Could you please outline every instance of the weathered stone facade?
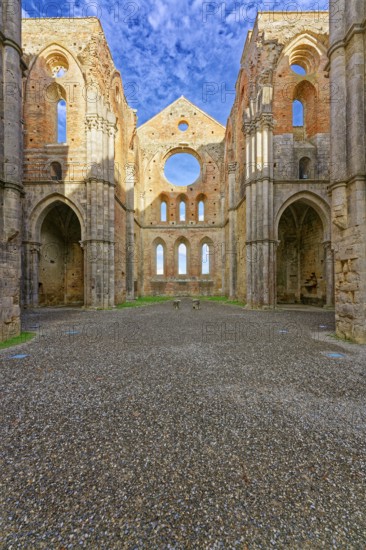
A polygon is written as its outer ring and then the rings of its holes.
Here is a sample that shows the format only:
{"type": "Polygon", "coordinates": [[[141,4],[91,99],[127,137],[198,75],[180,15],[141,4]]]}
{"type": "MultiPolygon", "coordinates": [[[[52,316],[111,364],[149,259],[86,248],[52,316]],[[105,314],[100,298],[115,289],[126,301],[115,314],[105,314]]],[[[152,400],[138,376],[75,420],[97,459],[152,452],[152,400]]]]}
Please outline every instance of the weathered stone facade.
{"type": "Polygon", "coordinates": [[[236,250],[236,262],[228,255],[227,272],[231,283],[230,294],[245,299],[249,307],[274,307],[278,303],[300,303],[332,306],[333,302],[333,265],[330,241],[330,200],[328,195],[329,175],[329,83],[327,71],[328,13],[306,12],[299,14],[266,12],[258,14],[257,21],[246,42],[236,87],[236,98],[228,123],[226,137],[226,164],[229,169],[226,183],[229,227],[227,249],[236,250]],[[295,102],[301,103],[304,114],[301,123],[294,123],[295,102]]]}
{"type": "Polygon", "coordinates": [[[260,12],[252,31],[248,33],[236,87],[236,97],[226,128],[182,97],[137,129],[137,116],[125,100],[121,76],[115,67],[98,19],[28,19],[23,22],[23,55],[20,46],[20,4],[3,2],[0,8],[0,79],[1,307],[1,340],[19,333],[20,287],[23,306],[71,305],[106,308],[139,295],[225,295],[245,301],[248,308],[272,308],[282,303],[336,306],[337,334],[366,343],[366,190],[364,98],[365,78],[365,3],[338,1],[332,2],[330,46],[328,32],[328,12],[260,12]],[[176,153],[191,153],[200,163],[200,176],[187,187],[172,184],[164,175],[164,165],[176,153]],[[185,249],[185,270],[178,268],[181,246],[185,249]]]}
{"type": "Polygon", "coordinates": [[[21,206],[21,198],[23,193],[22,178],[22,131],[21,100],[22,78],[21,55],[21,10],[20,1],[13,1],[3,0],[0,5],[0,248],[0,341],[8,339],[19,334],[20,330],[20,289],[21,267],[21,227],[22,223],[21,206]]]}
{"type": "Polygon", "coordinates": [[[23,48],[28,71],[24,87],[24,185],[25,189],[23,242],[24,252],[24,269],[23,276],[24,306],[71,304],[82,304],[88,307],[110,307],[124,300],[126,295],[126,238],[128,223],[128,212],[126,192],[126,166],[130,159],[134,160],[133,137],[135,126],[135,115],[126,103],[120,74],[115,68],[99,21],[93,18],[72,20],[28,19],[23,21],[23,48]],[[64,139],[58,137],[59,108],[65,109],[64,122],[66,129],[64,139]]]}
{"type": "Polygon", "coordinates": [[[223,205],[224,193],[224,146],[225,128],[187,100],[182,97],[138,129],[139,161],[139,176],[136,188],[136,230],[140,243],[140,257],[138,289],[142,294],[191,295],[222,294],[223,276],[222,246],[224,242],[224,225],[225,221],[223,205]],[[165,162],[175,153],[188,153],[194,155],[199,161],[201,168],[200,176],[192,185],[178,186],[168,181],[164,174],[165,162]],[[178,248],[181,243],[187,245],[187,270],[185,274],[178,274],[178,248]],[[159,274],[156,263],[156,249],[160,244],[163,248],[164,267],[159,274]],[[185,220],[180,220],[179,205],[182,200],[185,204],[185,220]],[[165,202],[167,209],[166,221],[161,220],[161,202],[165,202]],[[204,204],[204,218],[199,220],[198,205],[201,200],[204,204]],[[202,258],[202,247],[206,244],[209,248],[209,258],[202,258]],[[209,273],[202,273],[202,263],[205,259],[209,264],[209,273]],[[182,122],[188,127],[182,132],[178,127],[182,122]]]}
{"type": "Polygon", "coordinates": [[[343,0],[331,1],[330,24],[330,48],[329,52],[331,71],[332,93],[331,110],[331,185],[332,209],[332,241],[335,253],[335,284],[337,332],[339,336],[349,338],[360,343],[366,343],[366,143],[365,107],[366,63],[366,9],[365,2],[361,0],[350,2],[343,0]]]}

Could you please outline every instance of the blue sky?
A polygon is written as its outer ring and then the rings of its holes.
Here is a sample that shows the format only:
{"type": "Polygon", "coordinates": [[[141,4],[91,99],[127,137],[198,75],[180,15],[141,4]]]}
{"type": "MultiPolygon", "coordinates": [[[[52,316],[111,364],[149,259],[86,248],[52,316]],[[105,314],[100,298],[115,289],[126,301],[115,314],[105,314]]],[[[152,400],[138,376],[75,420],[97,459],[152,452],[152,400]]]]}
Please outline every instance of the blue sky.
{"type": "Polygon", "coordinates": [[[164,173],[168,181],[176,185],[185,186],[189,185],[195,182],[200,175],[201,169],[199,162],[192,155],[184,153],[177,153],[168,159],[165,165],[164,173]]]}
{"type": "Polygon", "coordinates": [[[117,68],[121,71],[128,103],[138,111],[138,125],[142,124],[182,95],[225,125],[233,102],[236,79],[247,32],[253,25],[257,9],[297,10],[328,9],[328,0],[297,0],[293,2],[286,0],[271,0],[212,2],[196,0],[23,0],[23,12],[25,16],[42,17],[99,16],[101,21],[117,68]]]}

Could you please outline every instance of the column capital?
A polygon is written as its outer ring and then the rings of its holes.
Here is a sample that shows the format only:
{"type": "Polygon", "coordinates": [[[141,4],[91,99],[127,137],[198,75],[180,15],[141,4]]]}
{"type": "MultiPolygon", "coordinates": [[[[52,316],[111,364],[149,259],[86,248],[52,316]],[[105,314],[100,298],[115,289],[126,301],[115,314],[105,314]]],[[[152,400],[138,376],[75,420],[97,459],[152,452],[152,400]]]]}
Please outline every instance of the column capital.
{"type": "Polygon", "coordinates": [[[98,116],[96,115],[86,115],[85,120],[85,127],[87,131],[89,130],[96,129],[98,126],[98,116]]]}
{"type": "Polygon", "coordinates": [[[273,129],[274,125],[273,117],[272,113],[262,113],[260,117],[260,123],[262,127],[266,125],[269,129],[273,129]]]}
{"type": "Polygon", "coordinates": [[[108,122],[107,125],[107,129],[109,136],[113,137],[117,134],[118,130],[118,129],[115,123],[111,122],[108,122]]]}
{"type": "Polygon", "coordinates": [[[228,164],[228,172],[229,174],[236,173],[238,164],[237,162],[231,162],[229,163],[228,164]]]}

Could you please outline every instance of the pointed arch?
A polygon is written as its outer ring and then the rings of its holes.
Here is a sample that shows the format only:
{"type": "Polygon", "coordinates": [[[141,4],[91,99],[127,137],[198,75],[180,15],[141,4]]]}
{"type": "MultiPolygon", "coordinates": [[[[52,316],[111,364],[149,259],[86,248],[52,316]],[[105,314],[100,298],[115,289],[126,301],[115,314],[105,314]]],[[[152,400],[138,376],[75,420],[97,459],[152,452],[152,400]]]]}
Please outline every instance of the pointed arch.
{"type": "Polygon", "coordinates": [[[206,195],[205,195],[201,193],[201,194],[197,196],[196,201],[196,218],[198,222],[202,222],[206,221],[206,205],[207,199],[206,195]]]}
{"type": "Polygon", "coordinates": [[[294,95],[293,97],[294,103],[301,103],[303,107],[302,117],[306,135],[309,138],[318,132],[317,114],[318,112],[317,106],[318,100],[317,92],[313,84],[307,80],[303,80],[298,83],[294,90],[294,95]]]}
{"type": "Polygon", "coordinates": [[[170,222],[169,221],[169,197],[164,193],[162,193],[159,197],[157,203],[157,219],[162,223],[170,222]]]}
{"type": "Polygon", "coordinates": [[[293,113],[292,111],[293,119],[293,127],[303,127],[305,126],[304,105],[301,100],[295,99],[293,102],[292,107],[293,113]]]}
{"type": "Polygon", "coordinates": [[[58,193],[54,193],[44,198],[40,201],[37,204],[33,209],[29,217],[29,227],[30,233],[29,238],[35,242],[40,242],[40,235],[41,227],[45,218],[49,212],[58,202],[69,206],[75,213],[80,223],[81,231],[81,239],[84,240],[86,232],[85,217],[82,207],[77,204],[75,200],[72,201],[68,198],[58,193]]]}
{"type": "Polygon", "coordinates": [[[212,276],[215,270],[215,250],[213,241],[209,237],[205,237],[200,241],[199,246],[200,270],[200,274],[204,276],[212,276]]]}
{"type": "Polygon", "coordinates": [[[156,276],[163,276],[167,274],[167,251],[166,242],[161,238],[159,237],[154,240],[152,244],[153,266],[153,274],[156,276]]]}
{"type": "Polygon", "coordinates": [[[27,84],[30,79],[33,69],[37,63],[42,63],[46,71],[46,66],[47,60],[51,54],[57,55],[58,54],[66,57],[70,69],[72,65],[76,66],[80,74],[83,78],[85,80],[80,62],[78,60],[73,53],[60,44],[56,42],[52,42],[39,51],[36,56],[29,61],[28,69],[27,84]]]}
{"type": "Polygon", "coordinates": [[[294,65],[298,65],[304,69],[307,74],[312,74],[318,71],[321,58],[327,56],[327,51],[325,46],[321,43],[317,37],[306,31],[300,33],[291,40],[285,47],[282,52],[279,60],[279,64],[282,62],[283,58],[288,58],[289,66],[294,65]]]}
{"type": "Polygon", "coordinates": [[[62,98],[58,101],[57,106],[57,143],[67,143],[67,105],[66,100],[62,98]]]}
{"type": "Polygon", "coordinates": [[[188,212],[188,199],[186,195],[184,194],[180,194],[177,198],[177,220],[180,222],[187,222],[189,213],[188,212]]]}
{"type": "Polygon", "coordinates": [[[275,239],[278,240],[278,233],[279,223],[284,212],[288,207],[297,202],[301,202],[310,206],[317,212],[322,222],[324,231],[324,241],[330,241],[331,237],[331,214],[330,207],[323,198],[309,191],[300,191],[287,199],[279,209],[275,217],[275,239]]]}
{"type": "Polygon", "coordinates": [[[175,243],[174,249],[175,257],[175,271],[177,276],[185,276],[189,275],[190,269],[190,244],[187,238],[182,236],[177,239],[175,243]]]}

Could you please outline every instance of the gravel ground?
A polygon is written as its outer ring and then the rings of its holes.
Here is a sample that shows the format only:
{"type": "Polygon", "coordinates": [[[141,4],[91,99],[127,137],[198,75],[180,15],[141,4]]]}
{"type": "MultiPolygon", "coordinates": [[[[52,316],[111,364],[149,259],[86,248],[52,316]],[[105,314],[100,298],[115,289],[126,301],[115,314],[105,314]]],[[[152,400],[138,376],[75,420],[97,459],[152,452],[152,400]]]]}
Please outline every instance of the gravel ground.
{"type": "Polygon", "coordinates": [[[365,485],[366,380],[366,347],[342,343],[328,335],[334,331],[334,313],[319,311],[250,312],[238,307],[204,302],[200,311],[191,310],[191,300],[183,300],[181,310],[175,312],[171,302],[141,308],[112,311],[85,311],[78,309],[44,309],[26,313],[24,328],[38,332],[34,341],[0,352],[2,420],[1,435],[0,548],[63,549],[89,548],[106,549],[267,549],[271,548],[310,549],[325,548],[364,549],[366,544],[365,485]]]}

